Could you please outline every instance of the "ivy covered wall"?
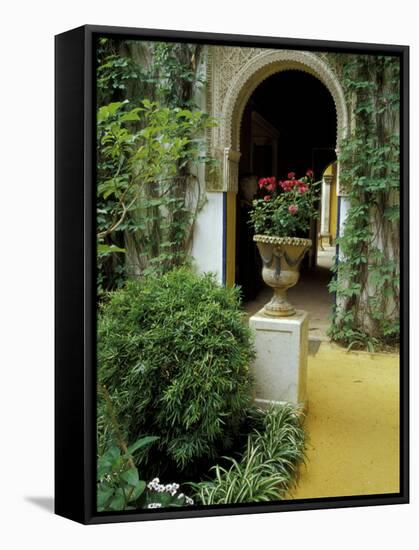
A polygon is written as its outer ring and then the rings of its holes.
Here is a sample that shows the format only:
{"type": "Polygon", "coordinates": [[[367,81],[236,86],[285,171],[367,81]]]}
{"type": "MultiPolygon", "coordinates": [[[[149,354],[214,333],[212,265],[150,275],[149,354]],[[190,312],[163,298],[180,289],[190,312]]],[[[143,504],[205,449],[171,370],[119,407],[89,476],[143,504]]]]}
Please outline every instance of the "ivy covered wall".
{"type": "Polygon", "coordinates": [[[98,274],[98,295],[122,285],[127,277],[149,272],[162,273],[189,261],[195,220],[204,202],[197,175],[199,166],[212,163],[205,150],[205,133],[214,123],[206,113],[196,107],[193,97],[202,83],[198,70],[202,47],[198,45],[109,39],[103,38],[99,43],[97,65],[98,148],[97,177],[98,274]]]}
{"type": "Polygon", "coordinates": [[[334,339],[351,346],[373,348],[384,345],[394,345],[399,339],[400,291],[400,209],[399,205],[400,191],[400,62],[398,57],[361,55],[326,54],[325,56],[336,72],[343,87],[349,112],[349,135],[340,145],[338,156],[340,163],[339,181],[341,194],[346,195],[350,205],[343,232],[338,240],[339,256],[330,290],[336,293],[336,302],[330,334],[334,339]]]}

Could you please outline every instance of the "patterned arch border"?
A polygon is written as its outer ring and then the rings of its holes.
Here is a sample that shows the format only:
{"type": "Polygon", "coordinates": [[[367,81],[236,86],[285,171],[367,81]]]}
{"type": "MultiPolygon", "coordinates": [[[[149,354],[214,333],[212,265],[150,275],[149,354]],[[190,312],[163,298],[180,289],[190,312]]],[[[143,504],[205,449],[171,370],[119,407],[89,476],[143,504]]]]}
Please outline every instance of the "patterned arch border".
{"type": "Polygon", "coordinates": [[[286,70],[299,70],[312,75],[320,80],[326,87],[332,96],[336,109],[337,125],[336,150],[339,150],[340,141],[347,136],[348,128],[348,114],[343,90],[337,77],[332,68],[317,55],[310,52],[290,50],[266,50],[252,57],[238,72],[228,88],[222,107],[222,125],[220,135],[220,144],[222,148],[239,152],[239,144],[240,128],[243,112],[246,104],[254,90],[266,79],[276,73],[286,70]]]}

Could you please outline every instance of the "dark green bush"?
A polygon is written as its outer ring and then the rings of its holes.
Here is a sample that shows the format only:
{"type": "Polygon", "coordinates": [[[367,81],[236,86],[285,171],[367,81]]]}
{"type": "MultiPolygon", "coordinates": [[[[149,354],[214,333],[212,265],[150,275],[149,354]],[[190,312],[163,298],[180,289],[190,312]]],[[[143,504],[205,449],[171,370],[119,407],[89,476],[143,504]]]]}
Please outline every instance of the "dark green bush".
{"type": "MultiPolygon", "coordinates": [[[[212,459],[232,446],[250,401],[249,364],[254,354],[250,339],[250,333],[240,308],[238,290],[219,286],[212,275],[199,276],[182,267],[157,278],[150,277],[128,282],[124,288],[111,294],[109,301],[102,306],[98,324],[98,382],[107,387],[127,441],[134,441],[144,434],[160,437],[147,457],[137,458],[149,474],[160,474],[171,467],[179,472],[189,472],[198,464],[212,459]]],[[[102,413],[99,406],[99,427],[102,413]]]]}

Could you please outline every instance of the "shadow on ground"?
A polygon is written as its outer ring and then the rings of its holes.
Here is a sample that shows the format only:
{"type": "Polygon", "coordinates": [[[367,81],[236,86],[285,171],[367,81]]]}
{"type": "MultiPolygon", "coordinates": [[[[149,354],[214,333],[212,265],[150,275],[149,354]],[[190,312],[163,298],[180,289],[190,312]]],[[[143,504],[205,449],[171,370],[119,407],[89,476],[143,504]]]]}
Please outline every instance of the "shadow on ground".
{"type": "Polygon", "coordinates": [[[31,496],[26,496],[25,499],[27,501],[50,513],[54,513],[54,499],[53,497],[31,496]]]}

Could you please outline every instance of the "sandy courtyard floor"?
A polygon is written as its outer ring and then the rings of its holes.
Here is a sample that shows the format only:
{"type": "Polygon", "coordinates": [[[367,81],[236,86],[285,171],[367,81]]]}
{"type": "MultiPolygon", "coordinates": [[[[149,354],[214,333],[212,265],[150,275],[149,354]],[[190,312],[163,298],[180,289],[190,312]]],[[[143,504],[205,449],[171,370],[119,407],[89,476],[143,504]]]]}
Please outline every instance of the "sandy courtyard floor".
{"type": "Polygon", "coordinates": [[[308,356],[308,386],[309,406],[305,424],[309,439],[306,465],[301,467],[298,487],[289,496],[294,499],[391,493],[399,492],[399,356],[391,354],[373,354],[353,352],[348,353],[337,345],[322,342],[315,356],[308,356]]]}

